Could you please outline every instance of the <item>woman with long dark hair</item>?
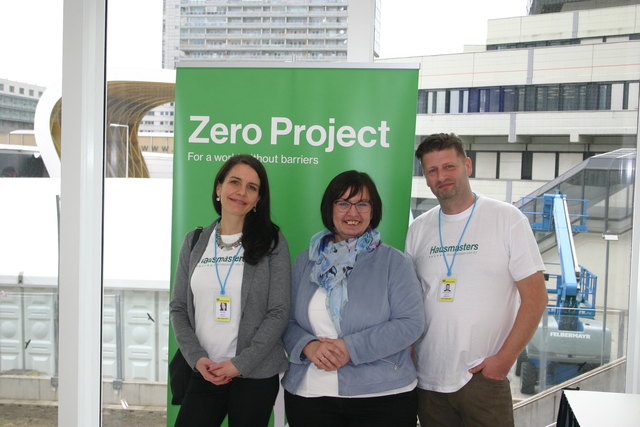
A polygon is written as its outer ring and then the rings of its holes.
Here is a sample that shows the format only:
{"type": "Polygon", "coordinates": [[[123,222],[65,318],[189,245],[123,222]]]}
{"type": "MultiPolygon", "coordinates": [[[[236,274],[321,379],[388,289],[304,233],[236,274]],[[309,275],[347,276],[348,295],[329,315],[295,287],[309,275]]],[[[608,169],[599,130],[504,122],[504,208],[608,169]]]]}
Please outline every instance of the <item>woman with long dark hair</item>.
{"type": "Polygon", "coordinates": [[[286,370],[287,362],[281,339],[288,320],[290,301],[290,262],[287,244],[277,225],[271,221],[268,178],[264,166],[250,155],[237,155],[230,158],[220,169],[215,178],[212,197],[214,207],[220,217],[202,231],[194,243],[194,232],[188,233],[182,246],[174,280],[171,304],[171,319],[176,339],[186,361],[194,370],[177,418],[176,426],[219,426],[228,414],[230,427],[244,426],[251,427],[266,426],[278,391],[278,374],[286,370]]]}

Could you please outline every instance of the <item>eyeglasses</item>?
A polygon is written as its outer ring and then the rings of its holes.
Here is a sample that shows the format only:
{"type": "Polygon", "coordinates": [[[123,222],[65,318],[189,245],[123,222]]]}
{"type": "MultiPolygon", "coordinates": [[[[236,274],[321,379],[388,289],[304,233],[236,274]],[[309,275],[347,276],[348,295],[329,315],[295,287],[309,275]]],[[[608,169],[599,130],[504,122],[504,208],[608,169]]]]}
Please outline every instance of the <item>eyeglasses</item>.
{"type": "Polygon", "coordinates": [[[372,206],[370,202],[362,200],[354,203],[344,200],[340,199],[335,201],[334,203],[336,207],[339,212],[346,212],[350,210],[351,206],[355,206],[357,211],[360,213],[366,213],[370,212],[372,206]]]}

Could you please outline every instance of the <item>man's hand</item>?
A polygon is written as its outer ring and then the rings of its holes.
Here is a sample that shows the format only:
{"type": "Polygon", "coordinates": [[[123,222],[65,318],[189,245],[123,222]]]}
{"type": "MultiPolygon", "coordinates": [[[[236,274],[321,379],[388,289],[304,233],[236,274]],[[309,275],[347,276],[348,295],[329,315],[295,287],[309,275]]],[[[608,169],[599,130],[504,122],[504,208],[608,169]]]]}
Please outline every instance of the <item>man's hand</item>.
{"type": "Polygon", "coordinates": [[[487,378],[497,380],[502,380],[506,378],[512,364],[508,361],[503,361],[496,355],[486,358],[479,364],[469,370],[470,373],[474,374],[479,372],[487,378]]]}

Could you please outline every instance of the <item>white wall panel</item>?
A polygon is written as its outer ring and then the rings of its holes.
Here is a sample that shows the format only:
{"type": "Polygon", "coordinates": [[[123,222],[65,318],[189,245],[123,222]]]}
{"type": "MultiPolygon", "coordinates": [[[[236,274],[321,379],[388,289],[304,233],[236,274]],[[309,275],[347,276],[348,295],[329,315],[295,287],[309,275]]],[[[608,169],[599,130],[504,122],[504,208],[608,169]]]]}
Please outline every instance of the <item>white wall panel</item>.
{"type": "Polygon", "coordinates": [[[512,18],[490,19],[487,24],[487,45],[513,43],[521,41],[521,29],[523,17],[512,17],[512,18]]]}
{"type": "Polygon", "coordinates": [[[592,64],[593,46],[563,46],[559,47],[538,48],[534,50],[533,73],[532,84],[542,84],[572,82],[587,82],[592,81],[592,64]]]}
{"type": "Polygon", "coordinates": [[[8,292],[0,296],[0,372],[5,372],[24,368],[23,361],[23,352],[24,346],[22,322],[21,296],[17,293],[12,292],[8,292]]]}
{"type": "Polygon", "coordinates": [[[615,83],[611,85],[611,110],[623,110],[624,90],[624,83],[615,83]]]}
{"type": "Polygon", "coordinates": [[[511,153],[507,152],[500,152],[500,165],[499,172],[500,174],[499,179],[521,179],[522,171],[522,153],[518,152],[511,153]]]}
{"type": "Polygon", "coordinates": [[[530,41],[542,41],[574,38],[573,31],[574,14],[577,13],[577,38],[584,38],[615,35],[626,35],[640,32],[640,7],[634,5],[621,7],[586,10],[575,12],[571,11],[560,13],[546,14],[509,18],[488,20],[487,44],[500,44],[530,41]]]}
{"type": "Polygon", "coordinates": [[[542,186],[547,183],[547,181],[523,180],[513,180],[512,183],[512,199],[514,203],[520,200],[522,197],[527,196],[542,186]]]}
{"type": "Polygon", "coordinates": [[[595,111],[561,112],[517,113],[516,134],[521,135],[568,135],[572,134],[581,135],[636,135],[637,111],[628,111],[595,111]]]}
{"type": "Polygon", "coordinates": [[[473,86],[477,87],[486,86],[518,85],[526,83],[527,76],[528,56],[528,49],[519,49],[510,51],[505,56],[506,51],[491,51],[475,54],[473,73],[473,86]]]}
{"type": "Polygon", "coordinates": [[[532,176],[532,180],[544,180],[549,181],[555,178],[555,153],[533,153],[532,176]]]}
{"type": "Polygon", "coordinates": [[[629,86],[628,105],[628,109],[631,110],[638,110],[640,83],[630,83],[629,86]]]}
{"type": "Polygon", "coordinates": [[[125,353],[125,378],[133,380],[155,380],[156,346],[155,322],[157,318],[154,294],[142,291],[124,291],[124,320],[125,334],[124,339],[125,353]]]}
{"type": "Polygon", "coordinates": [[[567,13],[561,13],[545,14],[523,17],[522,21],[522,31],[520,37],[520,41],[540,41],[564,39],[571,39],[573,28],[573,13],[569,12],[567,13]]]}
{"type": "Polygon", "coordinates": [[[508,135],[509,131],[509,113],[494,113],[474,114],[470,113],[465,115],[457,114],[433,115],[418,115],[416,121],[416,135],[427,135],[437,132],[453,132],[460,135],[508,135]]]}
{"type": "MultiPolygon", "coordinates": [[[[124,348],[120,350],[123,356],[123,380],[137,380],[167,382],[167,364],[169,313],[169,292],[165,290],[126,291],[121,294],[122,316],[122,329],[118,331],[117,324],[116,298],[112,289],[104,296],[102,338],[103,353],[102,362],[103,378],[115,380],[118,376],[118,332],[124,348]]],[[[10,289],[0,291],[0,372],[25,369],[38,371],[42,375],[55,375],[54,310],[55,296],[53,292],[28,291],[24,293],[10,289]]]]}
{"type": "Polygon", "coordinates": [[[422,58],[422,65],[419,73],[419,89],[445,88],[471,87],[473,80],[473,62],[475,53],[463,54],[439,55],[422,58]]]}
{"type": "Polygon", "coordinates": [[[608,43],[592,46],[593,52],[593,81],[638,80],[640,75],[640,40],[623,43],[608,43]]]}
{"type": "Polygon", "coordinates": [[[507,186],[501,186],[495,185],[495,180],[483,179],[475,179],[471,181],[471,188],[476,194],[492,198],[499,200],[506,200],[507,192],[507,186]]]}
{"type": "Polygon", "coordinates": [[[559,153],[558,175],[562,174],[583,161],[583,153],[559,153]]]}
{"type": "Polygon", "coordinates": [[[156,350],[156,357],[158,370],[157,377],[157,381],[165,382],[167,381],[168,359],[168,342],[170,318],[169,305],[170,296],[168,291],[162,291],[157,293],[158,307],[156,320],[158,343],[156,350]]]}
{"type": "Polygon", "coordinates": [[[117,377],[117,337],[116,314],[115,297],[112,293],[104,296],[103,303],[102,350],[102,362],[103,378],[108,379],[113,379],[117,377]]]}
{"type": "Polygon", "coordinates": [[[475,164],[473,165],[475,172],[475,178],[496,178],[497,157],[497,153],[493,152],[476,152],[475,164]]]}
{"type": "Polygon", "coordinates": [[[50,293],[37,293],[24,296],[25,342],[25,368],[44,373],[54,372],[55,368],[54,317],[54,294],[50,293]]]}
{"type": "Polygon", "coordinates": [[[637,13],[640,9],[636,6],[628,6],[624,7],[614,7],[579,11],[579,19],[578,38],[606,35],[623,34],[629,34],[637,32],[636,23],[636,17],[637,13]]]}

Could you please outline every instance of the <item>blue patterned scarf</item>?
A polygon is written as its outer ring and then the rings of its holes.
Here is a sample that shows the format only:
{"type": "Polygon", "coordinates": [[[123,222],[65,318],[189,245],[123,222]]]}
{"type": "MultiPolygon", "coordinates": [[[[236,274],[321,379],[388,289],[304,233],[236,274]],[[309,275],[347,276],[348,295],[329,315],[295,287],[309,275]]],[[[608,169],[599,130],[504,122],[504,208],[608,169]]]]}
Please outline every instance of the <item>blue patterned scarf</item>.
{"type": "Polygon", "coordinates": [[[309,259],[314,262],[310,277],[311,282],[327,290],[326,308],[339,336],[341,336],[340,322],[342,309],[348,300],[347,280],[354,267],[357,255],[360,251],[365,250],[371,253],[380,243],[380,234],[377,230],[369,228],[359,237],[341,241],[336,243],[333,242],[334,234],[326,229],[317,233],[311,238],[309,252],[309,259]]]}

